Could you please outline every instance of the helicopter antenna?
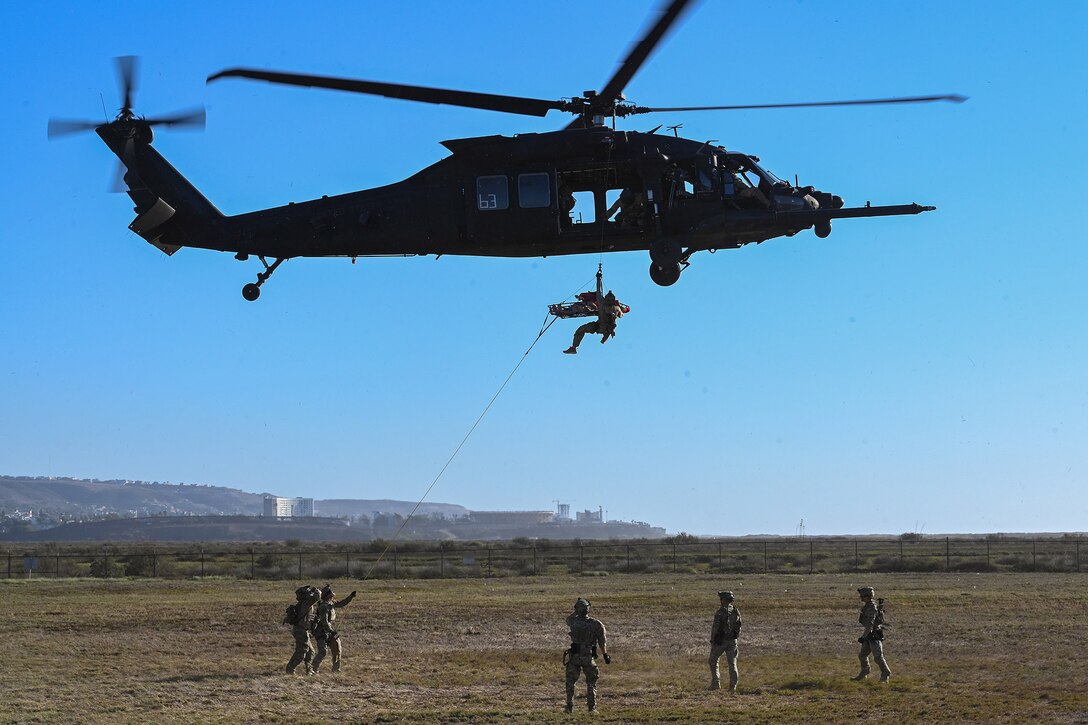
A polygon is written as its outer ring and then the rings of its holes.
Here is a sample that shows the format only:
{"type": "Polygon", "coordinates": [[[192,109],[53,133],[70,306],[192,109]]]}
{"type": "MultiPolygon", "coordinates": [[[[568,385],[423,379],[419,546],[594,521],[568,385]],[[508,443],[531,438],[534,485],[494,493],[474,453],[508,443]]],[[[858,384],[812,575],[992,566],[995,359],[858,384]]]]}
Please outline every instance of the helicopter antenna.
{"type": "Polygon", "coordinates": [[[668,126],[666,128],[673,131],[674,136],[678,138],[678,129],[683,127],[682,123],[674,125],[668,126]]]}

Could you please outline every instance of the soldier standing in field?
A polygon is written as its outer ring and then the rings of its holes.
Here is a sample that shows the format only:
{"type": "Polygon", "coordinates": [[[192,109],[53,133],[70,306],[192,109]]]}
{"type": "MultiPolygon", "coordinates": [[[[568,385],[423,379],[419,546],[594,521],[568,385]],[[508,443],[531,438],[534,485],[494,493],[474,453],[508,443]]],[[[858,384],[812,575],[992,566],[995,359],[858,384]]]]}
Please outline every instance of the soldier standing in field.
{"type": "Polygon", "coordinates": [[[862,601],[862,606],[859,617],[859,623],[864,627],[864,631],[858,642],[862,645],[858,655],[861,666],[859,674],[851,679],[858,681],[866,679],[871,671],[868,658],[871,653],[881,671],[881,683],[889,682],[891,676],[891,672],[884,658],[882,642],[884,636],[883,627],[884,623],[882,601],[880,607],[872,602],[875,591],[872,587],[862,587],[857,590],[862,601]]]}
{"type": "Polygon", "coordinates": [[[738,639],[742,622],[739,611],[733,604],[735,597],[731,591],[722,591],[718,593],[720,604],[714,618],[711,635],[711,649],[709,659],[711,678],[710,690],[721,690],[720,680],[719,661],[722,654],[726,654],[729,671],[729,689],[731,693],[736,691],[739,675],[737,664],[738,652],[738,639]]]}
{"type": "Polygon", "coordinates": [[[292,625],[292,632],[295,642],[295,650],[286,667],[286,673],[293,674],[300,663],[305,663],[305,670],[307,675],[315,674],[312,664],[315,651],[311,632],[311,628],[317,604],[320,600],[321,594],[317,588],[311,585],[307,585],[296,589],[296,604],[289,606],[283,623],[292,625]]]}
{"type": "Polygon", "coordinates": [[[331,585],[327,584],[321,591],[321,600],[317,606],[316,618],[314,622],[313,634],[316,642],[317,652],[312,664],[314,674],[318,673],[320,665],[329,650],[332,655],[332,672],[339,672],[341,668],[342,643],[334,624],[337,609],[347,606],[355,597],[357,592],[353,590],[347,597],[339,601],[334,601],[334,594],[331,585]]]}
{"type": "Polygon", "coordinates": [[[574,613],[567,617],[566,622],[570,632],[571,646],[564,654],[566,694],[565,712],[572,713],[575,686],[580,676],[584,671],[587,687],[587,704],[590,713],[596,712],[596,688],[599,675],[599,668],[596,662],[598,648],[606,664],[610,664],[611,658],[606,649],[606,631],[602,622],[588,616],[590,604],[585,598],[578,598],[574,605],[574,613]]]}

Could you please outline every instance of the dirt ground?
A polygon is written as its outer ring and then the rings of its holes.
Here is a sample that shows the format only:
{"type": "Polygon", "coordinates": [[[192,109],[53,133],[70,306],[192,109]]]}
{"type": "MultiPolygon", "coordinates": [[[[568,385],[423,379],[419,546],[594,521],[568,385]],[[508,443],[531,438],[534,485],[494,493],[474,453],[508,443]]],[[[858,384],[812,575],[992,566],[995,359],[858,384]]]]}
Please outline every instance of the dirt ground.
{"type": "Polygon", "coordinates": [[[0,671],[0,723],[225,723],[306,722],[533,723],[588,721],[581,683],[574,715],[564,715],[561,654],[568,644],[563,620],[578,595],[591,599],[594,615],[607,624],[612,665],[602,665],[597,722],[1025,722],[1088,723],[1088,574],[747,575],[725,578],[682,575],[511,578],[483,580],[333,581],[338,597],[358,588],[359,596],[338,619],[345,646],[344,672],[288,676],[283,669],[293,647],[289,628],[279,623],[299,581],[0,580],[0,633],[9,647],[9,660],[0,671]],[[719,588],[733,589],[744,621],[740,647],[740,689],[735,695],[708,691],[708,639],[719,588]],[[858,668],[857,586],[873,585],[887,601],[889,626],[885,651],[894,675],[890,684],[849,681],[858,668]]]}

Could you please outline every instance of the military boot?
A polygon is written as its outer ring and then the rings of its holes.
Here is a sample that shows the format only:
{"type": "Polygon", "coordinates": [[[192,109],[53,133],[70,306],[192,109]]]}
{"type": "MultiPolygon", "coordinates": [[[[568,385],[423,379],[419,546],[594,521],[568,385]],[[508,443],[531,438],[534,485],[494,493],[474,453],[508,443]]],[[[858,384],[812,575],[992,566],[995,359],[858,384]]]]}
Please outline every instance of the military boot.
{"type": "Polygon", "coordinates": [[[869,670],[861,670],[857,675],[851,678],[851,680],[856,681],[861,681],[867,679],[869,675],[869,670]]]}
{"type": "Polygon", "coordinates": [[[577,354],[577,348],[573,346],[572,346],[562,352],[564,352],[564,354],[577,354]]]}
{"type": "Polygon", "coordinates": [[[890,681],[891,677],[891,673],[889,672],[885,672],[881,674],[880,682],[882,683],[886,683],[890,681]]]}
{"type": "Polygon", "coordinates": [[[721,686],[719,681],[712,681],[709,687],[709,690],[714,691],[720,690],[721,686]]]}
{"type": "Polygon", "coordinates": [[[568,701],[564,708],[564,712],[569,714],[573,712],[573,703],[569,702],[568,701]]]}

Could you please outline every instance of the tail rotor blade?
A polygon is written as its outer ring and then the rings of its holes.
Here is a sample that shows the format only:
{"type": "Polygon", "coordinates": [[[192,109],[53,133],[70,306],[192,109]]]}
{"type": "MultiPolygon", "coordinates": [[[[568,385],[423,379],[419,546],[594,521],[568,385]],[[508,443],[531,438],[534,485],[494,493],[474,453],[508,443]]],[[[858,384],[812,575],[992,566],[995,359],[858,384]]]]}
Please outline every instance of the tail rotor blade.
{"type": "Polygon", "coordinates": [[[101,125],[101,122],[51,118],[48,122],[47,135],[50,140],[60,137],[94,129],[101,125]]]}
{"type": "Polygon", "coordinates": [[[123,100],[122,109],[129,110],[132,108],[133,96],[136,89],[136,75],[138,60],[136,56],[121,56],[116,58],[118,73],[123,95],[123,100]]]}
{"type": "Polygon", "coordinates": [[[183,127],[190,127],[204,129],[206,122],[206,112],[204,107],[196,107],[168,115],[145,119],[149,125],[157,125],[168,126],[176,128],[183,127]]]}
{"type": "Polygon", "coordinates": [[[124,180],[126,169],[122,163],[119,161],[115,166],[114,173],[107,191],[111,193],[121,193],[127,190],[124,180]]]}

